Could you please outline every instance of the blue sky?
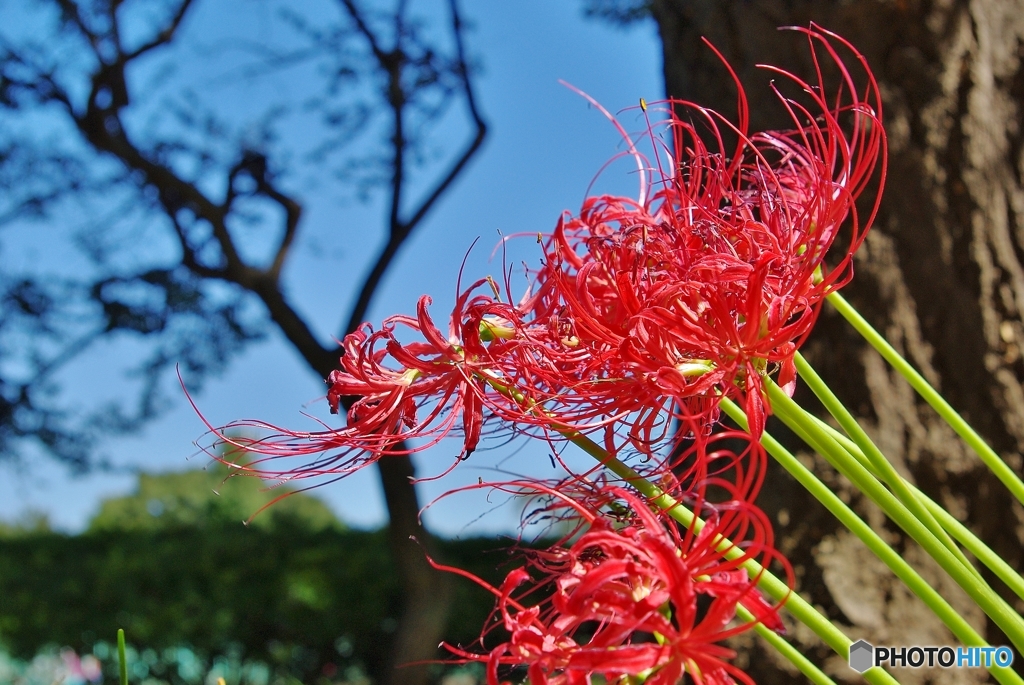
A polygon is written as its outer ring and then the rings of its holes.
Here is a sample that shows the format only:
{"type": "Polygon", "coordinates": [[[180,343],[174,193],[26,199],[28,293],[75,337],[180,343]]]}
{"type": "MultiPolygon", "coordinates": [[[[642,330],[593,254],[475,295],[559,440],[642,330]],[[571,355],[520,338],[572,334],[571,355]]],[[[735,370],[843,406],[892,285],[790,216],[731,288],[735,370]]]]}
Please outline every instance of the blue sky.
{"type": "MultiPolygon", "coordinates": [[[[550,230],[563,210],[576,210],[601,166],[621,150],[620,139],[606,119],[558,81],[569,81],[613,111],[663,97],[660,45],[653,22],[643,23],[626,30],[583,18],[581,1],[499,0],[461,3],[473,26],[468,45],[484,67],[477,81],[477,97],[491,130],[485,148],[404,249],[384,281],[368,318],[375,322],[391,313],[411,312],[421,293],[434,296],[434,315],[443,322],[453,299],[459,265],[475,239],[481,239],[468,260],[466,279],[501,273],[501,262],[488,259],[499,235],[550,230]]],[[[295,188],[306,208],[300,241],[285,278],[289,297],[327,338],[351,305],[352,290],[383,241],[383,208],[340,201],[315,183],[295,188]]],[[[323,403],[308,404],[323,394],[324,386],[276,333],[235,359],[222,377],[211,380],[195,400],[214,425],[240,418],[256,418],[294,427],[310,425],[300,412],[327,415],[323,403]]],[[[12,520],[30,510],[45,513],[57,528],[80,531],[103,498],[132,491],[132,476],[93,475],[73,478],[52,462],[43,461],[18,469],[0,466],[0,519],[12,520]]],[[[201,467],[205,463],[192,444],[204,427],[183,398],[177,396],[170,411],[135,437],[109,441],[103,448],[115,463],[162,471],[201,467]]],[[[441,501],[426,514],[427,525],[441,534],[454,535],[514,530],[519,512],[479,493],[441,501]]],[[[544,447],[524,446],[520,449],[478,453],[443,480],[421,485],[422,500],[429,501],[448,489],[494,476],[497,470],[551,474],[544,447]]],[[[368,528],[384,523],[386,516],[375,471],[370,469],[315,491],[349,524],[368,528]]],[[[615,164],[599,178],[599,189],[636,196],[636,181],[627,164],[615,164]]],[[[444,444],[417,456],[418,473],[427,475],[443,471],[459,448],[444,444]]],[[[103,376],[101,352],[82,374],[100,377],[116,392],[119,380],[103,376]]],[[[533,241],[523,240],[513,248],[515,259],[535,260],[533,241]]],[[[274,17],[255,14],[246,18],[259,36],[274,17]]],[[[641,128],[633,111],[622,115],[626,127],[641,128]]],[[[287,86],[301,92],[300,80],[287,86]]]]}

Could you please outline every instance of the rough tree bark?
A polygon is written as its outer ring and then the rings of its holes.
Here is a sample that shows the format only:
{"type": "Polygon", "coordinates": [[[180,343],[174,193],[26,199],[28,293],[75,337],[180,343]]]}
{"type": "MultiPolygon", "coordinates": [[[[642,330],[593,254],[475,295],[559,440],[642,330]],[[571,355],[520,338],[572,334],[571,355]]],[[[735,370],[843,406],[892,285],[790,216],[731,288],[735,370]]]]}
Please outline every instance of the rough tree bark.
{"type": "MultiPolygon", "coordinates": [[[[1019,472],[1024,444],[1024,323],[1024,134],[1024,0],[773,0],[765,2],[706,0],[653,0],[651,7],[663,38],[667,94],[705,104],[727,113],[735,111],[735,91],[723,68],[699,40],[706,35],[736,67],[751,99],[753,129],[786,123],[757,63],[779,64],[802,74],[811,74],[805,40],[774,30],[779,26],[817,23],[846,37],[864,53],[882,86],[890,151],[889,175],[880,217],[856,261],[857,275],[845,293],[1019,472]]],[[[887,455],[924,490],[944,504],[1017,569],[1024,563],[1024,512],[909,387],[838,317],[826,309],[806,352],[847,405],[861,416],[887,455]]],[[[797,570],[799,587],[854,636],[885,644],[957,644],[945,628],[856,541],[786,475],[772,470],[760,501],[777,523],[782,546],[797,570]]],[[[926,575],[994,645],[1009,643],[936,567],[925,563],[926,575]]],[[[916,564],[925,556],[836,477],[831,480],[916,564]]],[[[757,649],[746,665],[759,684],[792,682],[792,674],[766,650],[757,649]]],[[[985,675],[972,670],[936,671],[908,669],[898,675],[902,682],[966,683],[985,675]]],[[[857,680],[855,672],[798,628],[794,639],[837,677],[857,680]]],[[[829,473],[823,460],[807,455],[819,473],[829,473]]],[[[997,579],[987,579],[1007,597],[997,579]]]]}

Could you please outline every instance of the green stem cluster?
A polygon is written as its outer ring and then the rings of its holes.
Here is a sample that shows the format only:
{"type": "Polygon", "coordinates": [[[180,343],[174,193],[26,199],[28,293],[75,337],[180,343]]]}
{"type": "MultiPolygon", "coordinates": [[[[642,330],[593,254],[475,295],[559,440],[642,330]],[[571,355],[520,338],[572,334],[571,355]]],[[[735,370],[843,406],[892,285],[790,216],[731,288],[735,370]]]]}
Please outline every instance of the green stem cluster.
{"type": "MultiPolygon", "coordinates": [[[[909,484],[916,497],[925,505],[944,529],[972,555],[999,577],[1018,597],[1024,600],[1024,579],[981,540],[937,503],[913,485],[909,484]]],[[[872,467],[853,441],[818,418],[813,416],[814,421],[846,450],[852,456],[857,459],[870,471],[872,467]]],[[[877,478],[879,474],[871,472],[877,478]]]]}
{"type": "Polygon", "coordinates": [[[914,389],[965,442],[1020,503],[1024,504],[1024,483],[1005,462],[920,373],[890,345],[886,339],[877,331],[836,291],[825,298],[889,364],[906,379],[914,389]]]}
{"type": "MultiPolygon", "coordinates": [[[[777,441],[771,435],[765,434],[762,438],[762,443],[770,455],[837,518],[846,528],[863,542],[916,595],[924,601],[963,644],[969,646],[989,646],[983,637],[926,581],[861,518],[828,487],[777,441]]],[[[746,417],[741,409],[729,399],[724,399],[722,405],[724,411],[743,429],[747,428],[746,417]]],[[[1024,683],[1013,671],[992,666],[990,670],[1001,684],[1024,683]]]]}
{"type": "MultiPolygon", "coordinates": [[[[979,575],[962,554],[952,554],[945,543],[916,515],[916,511],[926,509],[908,489],[904,489],[917,507],[908,507],[865,468],[812,420],[806,412],[773,383],[767,382],[767,393],[774,412],[803,439],[885,512],[887,516],[916,541],[969,595],[1006,634],[1018,649],[1024,649],[1024,621],[979,575]]],[[[798,370],[804,380],[819,397],[826,394],[827,390],[807,363],[798,359],[798,370]]],[[[877,449],[862,430],[860,435],[852,437],[862,451],[877,449]]],[[[906,482],[897,475],[904,487],[906,482]]],[[[872,465],[878,468],[878,464],[871,460],[872,465]]]]}

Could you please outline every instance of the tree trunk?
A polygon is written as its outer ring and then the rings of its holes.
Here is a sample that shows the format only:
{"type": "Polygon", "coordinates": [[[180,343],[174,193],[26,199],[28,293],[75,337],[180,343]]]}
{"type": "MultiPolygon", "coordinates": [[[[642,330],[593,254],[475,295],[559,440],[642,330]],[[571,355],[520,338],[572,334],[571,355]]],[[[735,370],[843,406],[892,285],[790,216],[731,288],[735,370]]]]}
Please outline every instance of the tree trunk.
{"type": "Polygon", "coordinates": [[[426,558],[427,553],[437,559],[432,540],[419,521],[420,506],[411,480],[415,470],[409,457],[388,457],[379,461],[378,466],[390,518],[388,533],[390,547],[404,591],[403,614],[398,623],[395,640],[381,685],[409,685],[429,683],[429,665],[423,662],[438,660],[438,643],[444,637],[454,588],[449,577],[431,567],[426,558]]]}
{"type": "MultiPolygon", "coordinates": [[[[752,129],[786,126],[786,118],[756,63],[772,63],[809,77],[812,73],[805,39],[775,31],[777,26],[819,24],[851,41],[866,57],[882,87],[890,152],[889,174],[880,216],[856,260],[857,275],[844,294],[919,369],[1019,473],[1024,446],[1024,324],[1024,138],[1020,129],[1024,98],[1024,0],[776,0],[765,2],[706,0],[653,0],[652,7],[663,38],[667,94],[734,113],[736,92],[728,74],[699,39],[706,35],[736,68],[751,100],[752,129]]],[[[863,419],[873,437],[899,469],[964,522],[1014,568],[1023,568],[1024,511],[943,423],[852,329],[826,307],[805,352],[843,401],[863,419]]],[[[956,639],[885,568],[780,469],[772,467],[760,503],[778,524],[780,546],[796,567],[799,588],[855,638],[891,645],[956,645],[956,639]]],[[[835,475],[830,477],[835,489],[847,493],[873,526],[891,540],[992,644],[1009,644],[1005,637],[925,555],[835,475]]],[[[964,683],[986,679],[983,669],[906,669],[896,674],[902,682],[964,683]]],[[[768,649],[757,648],[746,667],[759,684],[792,682],[792,672],[768,649]]],[[[834,677],[859,680],[847,664],[798,628],[792,638],[834,677]]],[[[821,458],[808,455],[819,474],[831,472],[821,458]]],[[[1007,589],[988,573],[985,578],[1009,599],[1007,589]]]]}
{"type": "MultiPolygon", "coordinates": [[[[425,529],[420,519],[421,504],[414,484],[415,468],[410,455],[386,456],[376,463],[389,517],[388,530],[389,547],[402,590],[401,615],[398,619],[388,657],[376,681],[380,685],[425,685],[431,681],[430,663],[442,657],[438,645],[444,637],[451,611],[454,587],[450,576],[431,567],[426,557],[438,559],[440,555],[432,535],[425,529]]],[[[327,357],[308,355],[306,360],[316,373],[326,378],[333,368],[327,357]]]]}

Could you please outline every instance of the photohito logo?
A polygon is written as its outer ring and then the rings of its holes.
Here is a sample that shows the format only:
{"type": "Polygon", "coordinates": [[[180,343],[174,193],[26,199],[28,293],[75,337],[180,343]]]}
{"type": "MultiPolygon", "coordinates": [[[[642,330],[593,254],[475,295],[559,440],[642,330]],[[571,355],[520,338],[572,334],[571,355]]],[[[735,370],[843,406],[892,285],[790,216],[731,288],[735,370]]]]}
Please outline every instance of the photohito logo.
{"type": "Polygon", "coordinates": [[[922,646],[896,647],[874,646],[864,640],[859,640],[850,646],[849,655],[849,666],[860,674],[875,666],[912,667],[970,668],[1007,667],[1012,665],[1014,658],[1012,650],[1007,646],[993,647],[976,647],[922,646]]]}

